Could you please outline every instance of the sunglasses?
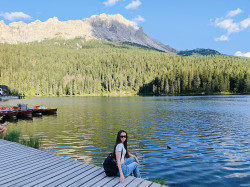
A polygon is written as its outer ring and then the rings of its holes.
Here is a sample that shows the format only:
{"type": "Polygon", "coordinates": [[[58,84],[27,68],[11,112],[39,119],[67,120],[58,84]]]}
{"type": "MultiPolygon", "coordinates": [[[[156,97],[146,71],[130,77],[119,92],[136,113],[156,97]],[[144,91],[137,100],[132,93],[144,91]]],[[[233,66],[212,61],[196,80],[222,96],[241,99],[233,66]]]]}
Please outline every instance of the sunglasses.
{"type": "Polygon", "coordinates": [[[126,138],[128,136],[120,136],[120,138],[126,138]]]}

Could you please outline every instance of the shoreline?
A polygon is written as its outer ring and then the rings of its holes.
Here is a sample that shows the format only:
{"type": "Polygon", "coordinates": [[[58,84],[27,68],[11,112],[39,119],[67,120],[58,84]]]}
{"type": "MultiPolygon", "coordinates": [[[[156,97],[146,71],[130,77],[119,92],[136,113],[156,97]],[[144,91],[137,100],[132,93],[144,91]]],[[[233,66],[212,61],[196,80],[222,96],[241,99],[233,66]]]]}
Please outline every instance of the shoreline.
{"type": "Polygon", "coordinates": [[[20,97],[16,96],[0,96],[0,102],[3,101],[1,102],[7,101],[11,99],[17,99],[20,97]]]}
{"type": "Polygon", "coordinates": [[[152,96],[156,97],[169,96],[204,96],[221,95],[250,95],[250,93],[220,93],[220,92],[218,93],[200,94],[193,93],[187,94],[162,94],[158,95],[154,94],[132,94],[134,93],[122,94],[113,93],[105,94],[91,94],[73,95],[59,95],[61,96],[55,95],[41,95],[43,96],[37,95],[26,95],[26,97],[141,97],[152,96]]]}
{"type": "MultiPolygon", "coordinates": [[[[204,96],[229,95],[250,95],[250,93],[228,93],[230,92],[223,93],[219,92],[219,93],[199,94],[192,93],[188,94],[163,94],[159,95],[149,94],[135,94],[131,93],[123,94],[117,94],[117,92],[113,93],[105,94],[92,94],[74,95],[60,95],[62,96],[54,95],[45,95],[41,96],[35,95],[37,96],[31,95],[26,96],[29,97],[153,97],[174,96],[204,96]]],[[[20,99],[19,96],[0,96],[0,102],[4,102],[9,100],[20,99]]]]}

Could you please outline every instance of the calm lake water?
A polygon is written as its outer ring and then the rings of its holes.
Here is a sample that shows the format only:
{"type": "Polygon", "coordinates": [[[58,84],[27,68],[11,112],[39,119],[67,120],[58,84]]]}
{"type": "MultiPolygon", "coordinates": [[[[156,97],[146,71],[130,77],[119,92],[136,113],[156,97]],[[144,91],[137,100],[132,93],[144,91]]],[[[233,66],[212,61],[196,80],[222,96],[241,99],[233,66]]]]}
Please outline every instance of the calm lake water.
{"type": "Polygon", "coordinates": [[[129,140],[128,144],[130,151],[138,156],[140,163],[140,170],[144,178],[160,178],[167,179],[166,184],[172,186],[250,186],[250,96],[210,96],[142,97],[82,97],[28,98],[24,100],[13,100],[2,103],[0,105],[15,105],[20,102],[30,105],[43,105],[49,108],[58,108],[58,116],[51,116],[35,117],[31,120],[23,120],[11,121],[8,126],[8,130],[20,130],[24,136],[38,135],[43,137],[43,146],[54,150],[55,154],[61,155],[100,166],[107,155],[112,151],[117,131],[123,129],[128,131],[129,140]],[[172,149],[167,149],[168,145],[172,149]]]}

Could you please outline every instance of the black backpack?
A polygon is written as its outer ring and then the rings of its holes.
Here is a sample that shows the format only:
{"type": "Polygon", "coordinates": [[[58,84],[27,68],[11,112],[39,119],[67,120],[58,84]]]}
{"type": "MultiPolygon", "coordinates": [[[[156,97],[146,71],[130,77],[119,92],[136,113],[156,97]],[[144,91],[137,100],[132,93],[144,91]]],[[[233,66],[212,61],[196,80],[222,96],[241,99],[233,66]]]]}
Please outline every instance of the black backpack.
{"type": "MultiPolygon", "coordinates": [[[[116,159],[111,152],[108,157],[104,160],[103,164],[104,170],[107,176],[117,176],[118,171],[118,167],[116,163],[116,159]]],[[[122,156],[122,151],[121,154],[122,156]]]]}

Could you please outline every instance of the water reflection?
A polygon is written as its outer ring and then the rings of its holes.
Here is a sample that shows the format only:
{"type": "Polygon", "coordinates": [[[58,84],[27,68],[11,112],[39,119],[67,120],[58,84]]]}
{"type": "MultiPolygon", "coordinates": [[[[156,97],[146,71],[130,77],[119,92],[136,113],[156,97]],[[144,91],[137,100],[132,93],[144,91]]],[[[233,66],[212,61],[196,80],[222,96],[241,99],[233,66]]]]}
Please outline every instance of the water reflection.
{"type": "MultiPolygon", "coordinates": [[[[250,175],[250,164],[249,143],[250,137],[249,96],[209,96],[207,97],[125,97],[120,98],[98,97],[76,97],[54,98],[33,98],[22,100],[29,105],[43,105],[52,108],[58,108],[58,116],[44,116],[40,118],[34,117],[32,121],[22,120],[9,123],[8,130],[20,130],[25,136],[32,135],[39,135],[43,137],[43,144],[45,148],[52,149],[57,154],[101,166],[104,159],[108,153],[112,151],[117,131],[125,128],[129,134],[129,147],[132,152],[137,154],[141,164],[141,170],[143,177],[154,178],[154,177],[168,179],[167,185],[175,185],[226,186],[250,185],[249,179],[250,175]]],[[[13,100],[3,104],[15,105],[17,101],[13,100]]]]}

